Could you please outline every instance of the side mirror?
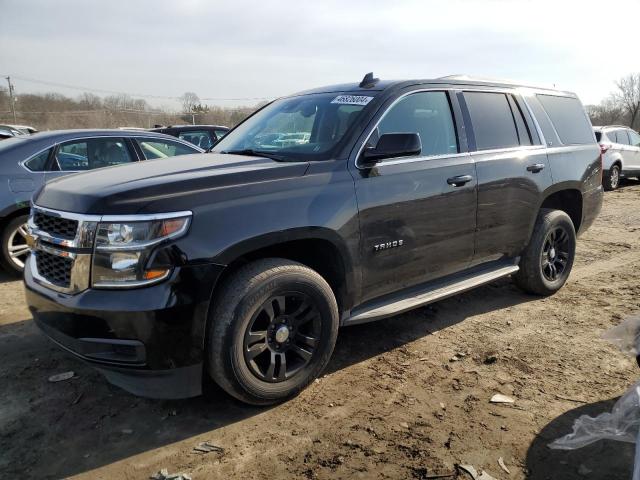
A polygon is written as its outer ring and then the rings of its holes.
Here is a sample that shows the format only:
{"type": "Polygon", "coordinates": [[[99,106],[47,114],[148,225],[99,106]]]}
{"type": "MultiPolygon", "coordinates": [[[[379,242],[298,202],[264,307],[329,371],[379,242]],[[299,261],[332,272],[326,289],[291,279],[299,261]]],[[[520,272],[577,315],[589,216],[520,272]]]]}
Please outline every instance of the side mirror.
{"type": "Polygon", "coordinates": [[[419,134],[415,133],[388,133],[380,136],[376,146],[364,149],[362,156],[367,163],[373,163],[386,158],[391,158],[411,156],[420,154],[422,147],[419,134]]]}

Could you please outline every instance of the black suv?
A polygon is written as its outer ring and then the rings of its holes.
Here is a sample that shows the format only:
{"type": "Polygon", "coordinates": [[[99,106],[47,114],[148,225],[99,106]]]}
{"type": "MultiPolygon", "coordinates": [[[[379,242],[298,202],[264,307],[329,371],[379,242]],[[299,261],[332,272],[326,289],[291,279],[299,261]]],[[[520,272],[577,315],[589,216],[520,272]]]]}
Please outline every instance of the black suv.
{"type": "Polygon", "coordinates": [[[379,81],[368,74],[362,82],[322,88],[276,100],[252,115],[218,142],[212,153],[110,168],[52,181],[35,195],[29,225],[33,252],[25,269],[26,299],[37,323],[54,341],[100,369],[110,381],[136,394],[165,398],[198,395],[204,382],[212,379],[237,399],[253,404],[270,404],[292,397],[319,375],[331,358],[339,327],[381,319],[510,275],[523,290],[538,295],[551,295],[563,286],[573,265],[577,235],[587,229],[598,215],[602,200],[600,150],[580,100],[572,93],[456,77],[431,80],[379,81]]]}
{"type": "Polygon", "coordinates": [[[229,128],[224,126],[210,125],[174,125],[176,126],[158,127],[149,130],[151,131],[165,134],[173,136],[189,142],[207,151],[228,132],[229,128]]]}

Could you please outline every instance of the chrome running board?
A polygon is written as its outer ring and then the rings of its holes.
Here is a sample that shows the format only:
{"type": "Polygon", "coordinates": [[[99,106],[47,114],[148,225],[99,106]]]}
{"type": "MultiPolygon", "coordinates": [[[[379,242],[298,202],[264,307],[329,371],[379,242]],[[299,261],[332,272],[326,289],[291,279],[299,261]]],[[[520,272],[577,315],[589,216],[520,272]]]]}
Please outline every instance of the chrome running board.
{"type": "Polygon", "coordinates": [[[463,292],[512,274],[519,270],[518,266],[510,262],[501,261],[496,265],[457,275],[449,279],[441,279],[388,296],[383,299],[375,300],[352,310],[350,316],[344,320],[343,325],[351,325],[373,321],[389,317],[463,292]]]}

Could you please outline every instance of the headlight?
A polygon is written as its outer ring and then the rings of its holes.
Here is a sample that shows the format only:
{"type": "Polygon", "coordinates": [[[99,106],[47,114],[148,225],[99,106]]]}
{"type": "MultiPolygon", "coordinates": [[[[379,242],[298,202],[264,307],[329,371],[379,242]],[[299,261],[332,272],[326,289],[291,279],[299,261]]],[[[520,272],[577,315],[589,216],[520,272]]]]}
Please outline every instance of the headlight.
{"type": "Polygon", "coordinates": [[[190,222],[191,212],[177,212],[179,213],[157,215],[147,220],[148,216],[131,216],[111,218],[103,217],[103,221],[98,224],[95,245],[95,252],[92,270],[92,283],[95,288],[111,288],[143,286],[158,282],[169,276],[172,268],[147,268],[147,264],[154,246],[164,241],[182,236],[187,230],[190,222]]]}

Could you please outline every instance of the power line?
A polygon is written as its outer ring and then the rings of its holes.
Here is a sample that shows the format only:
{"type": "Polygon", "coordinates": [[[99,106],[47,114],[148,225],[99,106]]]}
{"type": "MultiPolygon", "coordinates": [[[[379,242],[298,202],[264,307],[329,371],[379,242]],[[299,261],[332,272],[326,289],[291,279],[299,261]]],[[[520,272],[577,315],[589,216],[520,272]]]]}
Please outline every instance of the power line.
{"type": "MultiPolygon", "coordinates": [[[[96,93],[119,95],[126,95],[132,97],[167,100],[173,100],[180,101],[182,97],[176,96],[170,96],[147,94],[141,94],[137,93],[133,94],[119,91],[95,88],[68,84],[35,79],[28,77],[13,75],[13,78],[21,81],[75,90],[96,93]]],[[[238,97],[234,98],[214,97],[201,98],[202,101],[251,101],[270,100],[276,97],[238,97]]]]}

